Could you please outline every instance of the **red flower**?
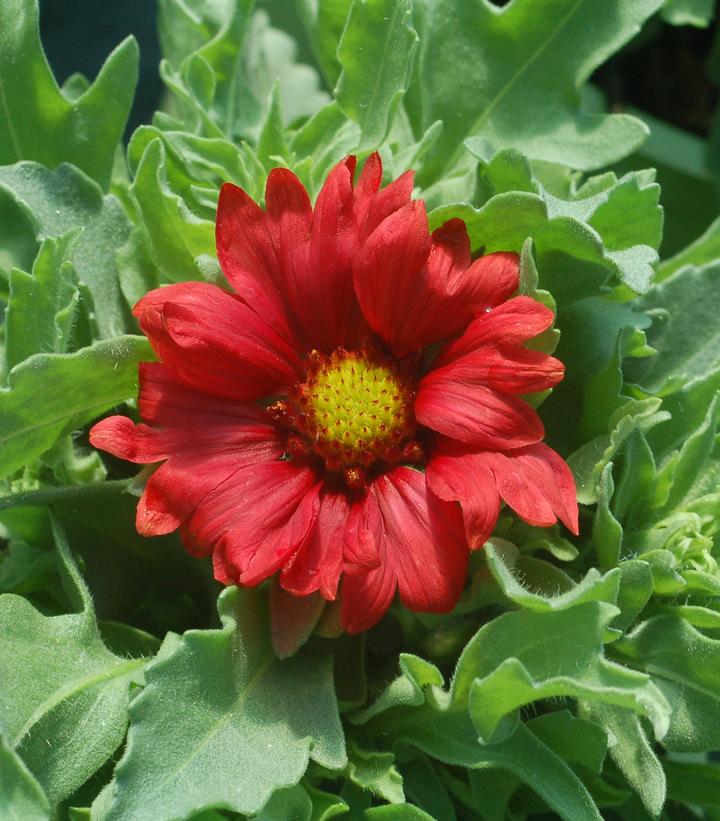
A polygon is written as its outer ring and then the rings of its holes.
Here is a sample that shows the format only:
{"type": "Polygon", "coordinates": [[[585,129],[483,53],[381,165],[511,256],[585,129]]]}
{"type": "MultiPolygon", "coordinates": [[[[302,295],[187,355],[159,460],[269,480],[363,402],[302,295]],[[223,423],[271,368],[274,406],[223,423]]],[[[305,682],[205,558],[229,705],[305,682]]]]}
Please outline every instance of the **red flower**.
{"type": "Polygon", "coordinates": [[[559,518],[577,534],[577,510],[573,477],[563,460],[541,441],[544,431],[538,415],[521,396],[553,387],[564,375],[560,361],[522,345],[552,325],[553,311],[525,296],[511,297],[518,287],[518,256],[499,252],[472,261],[465,225],[455,218],[430,235],[423,201],[411,201],[412,175],[408,173],[381,189],[381,159],[372,155],[354,186],[355,158],[349,158],[332,170],[313,208],[304,187],[288,169],[273,169],[267,183],[265,212],[234,184],[222,187],[217,215],[217,249],[221,266],[235,293],[197,281],[152,290],[133,309],[160,362],[140,365],[139,411],[144,425],[119,416],[100,421],[90,433],[93,445],[138,463],[164,463],[151,475],[137,510],[137,530],[149,536],[180,529],[186,548],[197,556],[211,554],[219,581],[254,586],[278,571],[281,586],[297,596],[319,591],[329,601],[341,593],[343,622],[348,633],[367,629],[383,615],[397,590],[407,608],[441,613],[453,608],[465,584],[468,549],[480,548],[494,529],[502,499],[530,524],[547,527],[559,518]]]}

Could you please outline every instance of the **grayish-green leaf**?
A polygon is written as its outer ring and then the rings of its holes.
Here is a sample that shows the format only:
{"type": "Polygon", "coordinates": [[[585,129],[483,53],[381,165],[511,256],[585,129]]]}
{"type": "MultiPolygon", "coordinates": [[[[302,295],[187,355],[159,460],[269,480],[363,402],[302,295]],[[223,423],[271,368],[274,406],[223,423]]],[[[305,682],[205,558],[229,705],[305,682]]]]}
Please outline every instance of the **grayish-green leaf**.
{"type": "Polygon", "coordinates": [[[131,188],[131,193],[141,214],[150,244],[150,252],[154,262],[166,280],[173,282],[202,277],[195,261],[202,255],[213,257],[215,252],[214,223],[193,213],[182,198],[171,190],[165,174],[165,149],[160,139],[156,139],[149,143],[144,153],[131,188]]]}
{"type": "Polygon", "coordinates": [[[171,653],[145,670],[146,687],[131,705],[131,723],[125,755],[118,766],[109,821],[169,821],[210,806],[249,814],[260,810],[274,790],[297,783],[311,758],[331,770],[342,768],[346,762],[342,730],[332,686],[331,657],[299,654],[282,662],[273,655],[269,639],[264,597],[259,592],[229,588],[220,596],[219,609],[224,628],[215,631],[189,631],[171,653]]]}
{"type": "Polygon", "coordinates": [[[591,72],[634,35],[645,20],[660,7],[662,0],[608,0],[599,6],[594,0],[547,0],[541,4],[528,0],[517,0],[502,8],[484,0],[440,0],[422,4],[421,44],[410,110],[417,129],[424,129],[440,118],[445,125],[432,160],[423,171],[423,181],[436,178],[462,160],[464,140],[472,136],[484,139],[489,156],[500,147],[516,147],[529,156],[586,170],[602,167],[629,153],[641,143],[648,132],[641,122],[627,115],[587,114],[580,108],[580,88],[591,72]]]}
{"type": "Polygon", "coordinates": [[[648,812],[654,817],[659,816],[665,802],[666,792],[666,780],[662,765],[656,756],[637,716],[629,711],[611,705],[595,703],[586,707],[590,718],[605,729],[610,739],[609,754],[633,789],[637,792],[648,812]]]}
{"type": "Polygon", "coordinates": [[[109,409],[134,396],[136,392],[138,361],[153,358],[150,348],[144,337],[126,336],[96,343],[73,354],[38,354],[27,359],[10,373],[7,388],[0,390],[0,476],[6,476],[46,451],[63,435],[85,424],[109,409]],[[42,402],[37,401],[38,396],[44,397],[42,402]]]}
{"type": "Polygon", "coordinates": [[[565,610],[587,601],[603,601],[614,604],[617,599],[620,571],[616,568],[603,575],[596,568],[591,568],[583,579],[576,585],[566,592],[548,596],[534,592],[523,585],[521,580],[512,572],[519,552],[509,543],[491,539],[485,546],[484,551],[490,569],[505,595],[516,604],[537,612],[548,612],[565,610]]]}
{"type": "Polygon", "coordinates": [[[50,808],[49,803],[41,787],[21,759],[0,735],[0,808],[4,821],[50,821],[50,808]]]}
{"type": "Polygon", "coordinates": [[[668,749],[680,751],[705,751],[720,748],[720,641],[707,637],[683,620],[669,616],[657,616],[645,622],[627,637],[613,645],[623,658],[651,674],[655,683],[664,694],[672,708],[669,732],[662,742],[668,749]]]}
{"type": "Polygon", "coordinates": [[[122,659],[111,653],[102,642],[95,619],[91,598],[71,558],[62,529],[54,522],[56,546],[63,564],[69,597],[79,612],[53,617],[44,616],[24,599],[10,594],[0,597],[0,679],[4,683],[0,695],[0,729],[12,746],[16,748],[54,805],[70,795],[93,774],[116,749],[124,736],[127,719],[129,677],[145,663],[145,659],[122,659]]]}
{"type": "Polygon", "coordinates": [[[79,296],[68,254],[75,233],[68,233],[57,239],[46,239],[42,245],[31,275],[16,268],[10,274],[10,294],[6,317],[6,366],[8,371],[28,357],[36,353],[66,353],[79,296]]]}
{"type": "Polygon", "coordinates": [[[690,25],[700,28],[704,28],[708,26],[713,17],[715,9],[715,0],[665,0],[661,13],[663,19],[670,24],[678,26],[690,25]]]}
{"type": "Polygon", "coordinates": [[[95,313],[92,317],[101,337],[114,337],[126,331],[126,311],[119,287],[115,253],[126,242],[130,229],[130,223],[118,199],[112,195],[103,196],[99,187],[79,170],[69,165],[62,165],[52,171],[33,162],[21,162],[14,165],[0,168],[0,188],[7,192],[27,216],[35,231],[38,241],[59,237],[78,227],[82,229],[73,244],[70,258],[79,282],[87,286],[92,297],[95,313]]]}
{"type": "Polygon", "coordinates": [[[8,165],[21,160],[31,160],[53,167],[65,161],[74,164],[94,179],[106,190],[109,184],[115,148],[121,139],[132,101],[138,70],[138,48],[134,38],[128,38],[111,53],[93,84],[76,99],[64,95],[59,89],[42,49],[39,37],[37,0],[4,0],[0,5],[0,165],[8,165]]]}
{"type": "Polygon", "coordinates": [[[407,87],[418,37],[412,26],[412,2],[408,0],[354,0],[337,52],[342,68],[334,93],[335,98],[346,115],[361,127],[359,150],[376,149],[385,138],[397,108],[407,87]],[[373,67],[372,73],[367,72],[369,65],[373,67]]]}

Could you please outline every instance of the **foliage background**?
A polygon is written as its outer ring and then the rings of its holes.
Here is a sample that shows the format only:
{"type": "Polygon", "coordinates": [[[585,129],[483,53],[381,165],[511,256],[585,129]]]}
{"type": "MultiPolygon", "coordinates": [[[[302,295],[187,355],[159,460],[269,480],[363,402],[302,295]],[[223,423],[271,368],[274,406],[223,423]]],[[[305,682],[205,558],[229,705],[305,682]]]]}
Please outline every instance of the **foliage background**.
{"type": "MultiPolygon", "coordinates": [[[[4,317],[0,425],[0,803],[3,818],[152,820],[229,818],[566,819],[720,818],[720,643],[718,389],[720,385],[718,167],[714,85],[719,75],[712,2],[701,0],[546,0],[491,4],[482,0],[304,0],[253,7],[251,0],[159,0],[157,17],[164,89],[159,113],[127,122],[141,65],[140,106],[151,104],[156,59],[127,40],[114,50],[93,82],[58,66],[59,89],[42,55],[34,0],[2,0],[0,11],[0,283],[4,317]],[[333,637],[329,615],[292,658],[276,658],[264,591],[219,590],[206,564],[187,557],[175,536],[148,540],[134,534],[137,483],[127,465],[89,451],[84,426],[122,404],[132,414],[138,362],[150,356],[128,309],[148,288],[183,279],[218,280],[212,222],[219,183],[230,179],[259,199],[269,167],[289,164],[315,193],[328,169],[348,151],[365,155],[379,147],[390,178],[413,166],[434,226],[452,215],[465,218],[475,249],[522,251],[523,289],[557,308],[558,354],[567,365],[567,380],[541,405],[550,441],[572,463],[582,504],[581,537],[531,528],[506,514],[490,544],[473,558],[472,576],[456,612],[444,617],[411,614],[398,607],[366,637],[333,637]]],[[[94,36],[69,49],[67,35],[52,45],[52,3],[42,3],[45,40],[77,70],[99,44],[94,36]]],[[[144,17],[129,3],[134,29],[144,17]]]]}

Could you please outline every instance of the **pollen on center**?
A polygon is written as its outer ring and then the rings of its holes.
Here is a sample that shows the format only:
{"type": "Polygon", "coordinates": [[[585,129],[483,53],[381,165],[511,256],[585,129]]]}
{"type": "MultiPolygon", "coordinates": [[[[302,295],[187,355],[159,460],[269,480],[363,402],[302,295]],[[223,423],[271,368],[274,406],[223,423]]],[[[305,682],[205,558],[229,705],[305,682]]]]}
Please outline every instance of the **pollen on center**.
{"type": "Polygon", "coordinates": [[[329,470],[358,466],[368,467],[377,461],[396,462],[402,458],[403,447],[414,434],[416,427],[413,414],[414,390],[412,380],[400,371],[394,363],[377,355],[339,349],[329,356],[314,353],[311,357],[306,382],[298,387],[295,399],[300,414],[297,423],[300,432],[306,436],[314,451],[323,458],[329,470]]]}

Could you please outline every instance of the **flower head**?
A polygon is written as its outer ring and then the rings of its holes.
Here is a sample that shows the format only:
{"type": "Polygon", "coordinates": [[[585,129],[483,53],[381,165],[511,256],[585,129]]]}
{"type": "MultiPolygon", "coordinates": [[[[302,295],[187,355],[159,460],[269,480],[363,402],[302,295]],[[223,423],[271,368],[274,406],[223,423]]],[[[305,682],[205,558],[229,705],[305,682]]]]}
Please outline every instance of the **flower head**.
{"type": "Polygon", "coordinates": [[[562,458],[543,443],[543,424],[523,395],[551,388],[563,378],[559,360],[524,345],[552,325],[553,311],[526,296],[518,296],[518,258],[514,253],[494,253],[473,260],[465,224],[454,218],[430,234],[423,201],[411,200],[412,177],[409,172],[382,189],[380,158],[372,154],[355,184],[355,158],[348,158],[331,171],[313,207],[301,182],[288,169],[273,169],[267,182],[265,211],[235,185],[225,184],[219,198],[216,239],[219,261],[233,291],[197,281],[157,288],[140,300],[133,311],[160,361],[141,365],[138,407],[143,424],[118,415],[99,422],[90,433],[93,445],[138,463],[163,463],[149,478],[137,512],[137,530],[151,536],[179,529],[189,552],[213,557],[215,575],[221,582],[255,585],[278,572],[281,586],[299,596],[319,591],[329,601],[341,595],[343,624],[350,633],[366,629],[380,619],[398,590],[402,603],[417,611],[446,612],[454,606],[464,586],[469,550],[482,546],[494,528],[502,500],[532,525],[549,526],[559,519],[577,533],[575,482],[562,458]]]}

